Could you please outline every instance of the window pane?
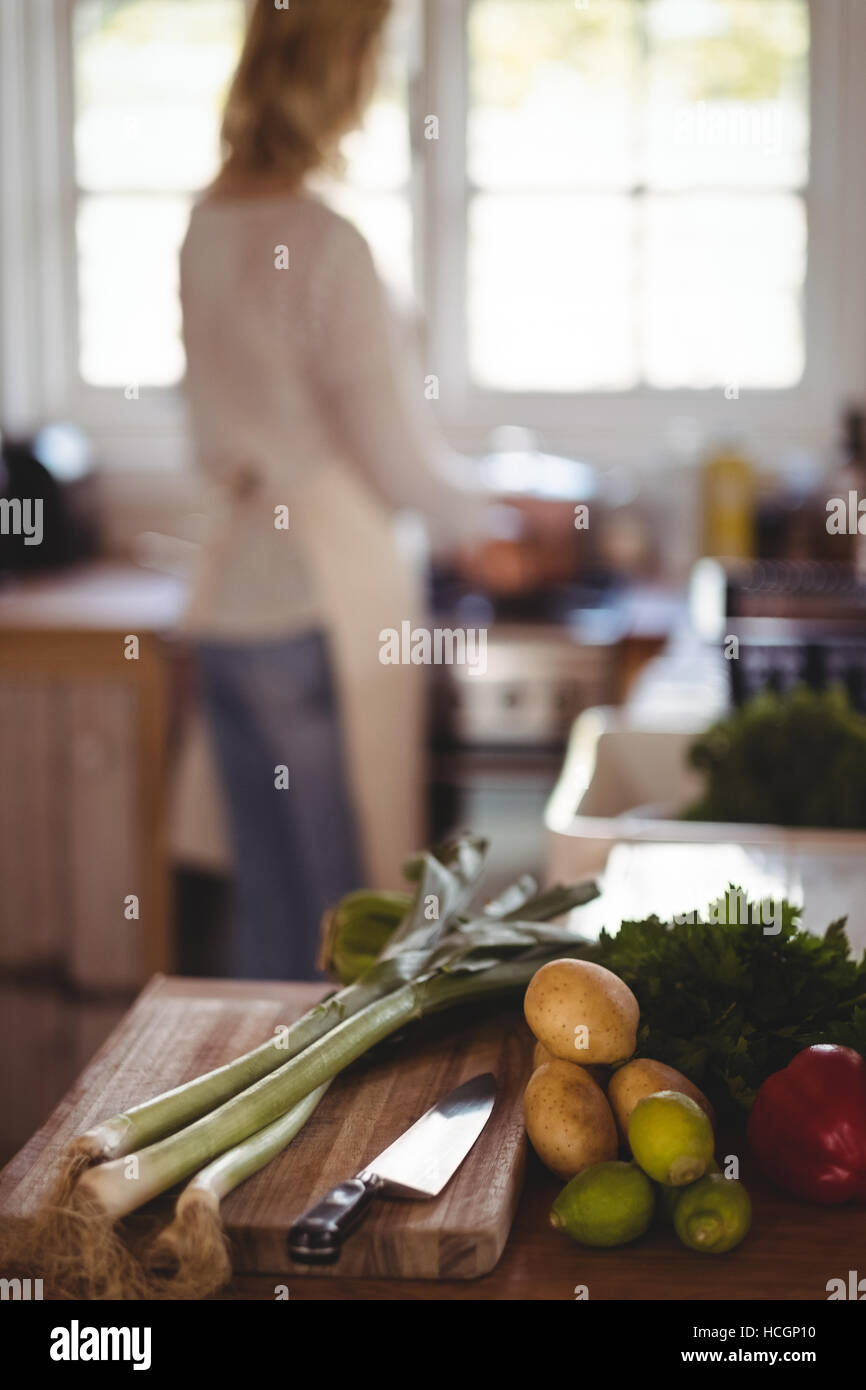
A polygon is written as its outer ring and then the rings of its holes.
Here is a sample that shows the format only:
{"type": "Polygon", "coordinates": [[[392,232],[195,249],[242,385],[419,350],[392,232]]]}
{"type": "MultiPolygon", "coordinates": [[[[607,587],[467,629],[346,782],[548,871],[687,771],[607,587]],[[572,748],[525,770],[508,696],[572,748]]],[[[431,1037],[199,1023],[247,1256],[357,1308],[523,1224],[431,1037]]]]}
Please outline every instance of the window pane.
{"type": "Polygon", "coordinates": [[[503,390],[554,391],[625,388],[635,385],[637,373],[634,346],[634,201],[625,196],[520,196],[478,194],[471,206],[469,242],[469,351],[472,374],[478,384],[503,390]]]}
{"type": "Polygon", "coordinates": [[[649,46],[647,182],[667,187],[722,185],[788,188],[804,186],[807,176],[809,128],[808,95],[809,14],[807,0],[648,0],[647,18],[649,46]]]}
{"type": "Polygon", "coordinates": [[[86,196],[80,202],[77,228],[80,296],[80,369],[85,382],[100,386],[168,385],[179,380],[184,370],[178,294],[178,256],[189,212],[189,200],[183,196],[149,197],[86,196]]]}
{"type": "Polygon", "coordinates": [[[470,101],[468,147],[470,181],[492,195],[473,201],[468,246],[469,358],[477,382],[513,390],[623,389],[642,382],[654,387],[789,387],[801,379],[804,362],[803,294],[806,270],[805,202],[797,195],[808,181],[809,119],[809,4],[801,0],[471,0],[468,31],[470,101]],[[600,194],[606,189],[632,193],[631,210],[600,194]],[[653,197],[654,189],[677,191],[681,197],[653,197]]]}
{"type": "Polygon", "coordinates": [[[666,388],[735,385],[746,388],[790,387],[800,379],[805,361],[800,304],[806,253],[805,212],[801,199],[792,195],[706,195],[700,196],[664,196],[647,198],[645,290],[643,310],[647,381],[653,386],[666,388]]]}
{"type": "Polygon", "coordinates": [[[482,188],[581,186],[622,187],[636,180],[636,100],[639,74],[638,9],[633,0],[606,0],[577,6],[573,0],[474,0],[469,15],[470,111],[468,133],[469,178],[482,188]]]}
{"type": "Polygon", "coordinates": [[[208,183],[216,171],[219,109],[239,51],[244,15],[243,0],[79,0],[75,6],[76,162],[79,185],[92,191],[147,190],[194,190],[208,183]]]}
{"type": "MultiPolygon", "coordinates": [[[[216,172],[220,109],[242,43],[245,0],[78,0],[75,6],[76,175],[82,190],[77,226],[81,377],[91,385],[110,386],[174,384],[183,375],[177,260],[189,204],[187,194],[207,184],[216,172]],[[153,197],[121,196],[129,190],[153,193],[153,197]]],[[[401,291],[409,288],[412,278],[411,208],[405,189],[410,179],[407,103],[409,30],[404,15],[392,30],[378,90],[362,131],[346,139],[346,180],[327,192],[339,209],[356,221],[370,241],[382,271],[401,291]]]]}

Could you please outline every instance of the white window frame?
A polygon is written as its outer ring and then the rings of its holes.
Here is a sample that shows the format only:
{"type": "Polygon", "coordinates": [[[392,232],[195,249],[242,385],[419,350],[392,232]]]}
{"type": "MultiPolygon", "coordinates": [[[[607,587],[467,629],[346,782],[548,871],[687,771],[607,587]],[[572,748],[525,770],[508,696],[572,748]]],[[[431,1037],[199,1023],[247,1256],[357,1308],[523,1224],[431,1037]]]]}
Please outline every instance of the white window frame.
{"type": "MultiPolygon", "coordinates": [[[[642,466],[658,455],[665,427],[674,415],[689,416],[708,434],[736,430],[760,441],[765,460],[793,448],[825,449],[835,430],[839,402],[866,394],[866,160],[866,84],[862,83],[862,55],[866,50],[865,0],[811,0],[811,168],[806,200],[809,229],[809,259],[805,301],[807,360],[803,381],[788,390],[742,391],[734,402],[720,390],[669,391],[642,387],[628,392],[551,394],[484,391],[470,386],[466,362],[464,241],[467,199],[465,148],[466,102],[465,25],[468,0],[423,0],[423,61],[412,82],[413,182],[417,195],[415,234],[419,276],[428,315],[427,370],[439,375],[441,419],[454,445],[470,452],[483,452],[493,427],[509,421],[534,428],[547,446],[597,462],[642,466]],[[439,141],[423,139],[424,115],[439,115],[439,141]]],[[[175,470],[189,461],[182,395],[177,388],[141,388],[139,400],[127,401],[122,389],[87,387],[77,377],[75,198],[72,140],[71,0],[0,0],[0,418],[10,430],[27,430],[47,418],[73,418],[93,435],[107,467],[175,470]]]]}
{"type": "Polygon", "coordinates": [[[806,364],[801,382],[785,390],[741,390],[738,400],[727,400],[723,389],[663,390],[640,386],[632,390],[551,394],[502,392],[472,386],[467,360],[465,246],[468,185],[466,156],[467,68],[464,34],[470,0],[427,0],[425,87],[426,111],[440,115],[440,141],[418,143],[427,168],[426,235],[438,251],[427,266],[428,367],[440,377],[442,421],[456,445],[472,453],[485,449],[491,430],[506,420],[532,428],[551,446],[598,461],[640,465],[657,457],[672,416],[690,416],[707,435],[735,430],[759,439],[771,455],[802,447],[824,448],[836,425],[840,400],[866,395],[866,162],[866,90],[862,81],[862,56],[866,50],[866,4],[859,0],[810,0],[811,168],[805,199],[808,222],[808,267],[804,301],[806,364]]]}
{"type": "Polygon", "coordinates": [[[73,144],[74,101],[72,47],[73,0],[0,0],[0,119],[8,137],[0,143],[0,230],[4,252],[0,260],[0,404],[7,427],[23,433],[49,418],[73,419],[93,437],[104,466],[175,470],[189,462],[182,392],[176,387],[141,387],[138,399],[127,399],[123,388],[102,388],[85,384],[78,372],[78,301],[76,223],[77,196],[73,144]]]}

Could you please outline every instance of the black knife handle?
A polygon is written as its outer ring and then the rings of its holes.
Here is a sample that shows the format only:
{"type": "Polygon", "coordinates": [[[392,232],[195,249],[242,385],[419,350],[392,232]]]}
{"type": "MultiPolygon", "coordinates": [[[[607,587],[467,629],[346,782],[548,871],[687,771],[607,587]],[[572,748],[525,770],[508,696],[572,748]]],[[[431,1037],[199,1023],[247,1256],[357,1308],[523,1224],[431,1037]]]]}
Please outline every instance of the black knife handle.
{"type": "Polygon", "coordinates": [[[333,1263],[338,1259],[343,1241],[363,1218],[374,1196],[384,1185],[382,1180],[372,1175],[361,1175],[338,1184],[293,1224],[288,1235],[288,1250],[292,1259],[298,1262],[311,1264],[333,1263]]]}

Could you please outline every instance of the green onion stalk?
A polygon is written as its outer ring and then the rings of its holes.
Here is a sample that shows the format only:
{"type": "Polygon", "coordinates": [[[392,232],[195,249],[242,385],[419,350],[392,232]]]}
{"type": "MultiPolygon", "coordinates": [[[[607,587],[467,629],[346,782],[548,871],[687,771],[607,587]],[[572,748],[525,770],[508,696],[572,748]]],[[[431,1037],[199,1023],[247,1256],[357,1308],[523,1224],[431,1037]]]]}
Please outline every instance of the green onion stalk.
{"type": "MultiPolygon", "coordinates": [[[[188,1125],[273,1072],[350,1017],[418,975],[434,957],[442,935],[472,895],[481,873],[487,846],[483,839],[466,835],[439,848],[418,854],[405,867],[406,876],[417,881],[416,893],[400,919],[394,911],[407,903],[403,894],[348,894],[330,916],[329,930],[332,951],[339,950],[340,942],[356,944],[358,931],[372,923],[378,935],[386,918],[393,924],[374,964],[271,1038],[235,1060],[116,1115],[74,1139],[68,1148],[62,1186],[65,1192],[81,1171],[90,1164],[124,1157],[188,1125]],[[427,920],[430,902],[438,904],[437,917],[427,920]],[[335,920],[339,931],[334,943],[335,920]]],[[[485,908],[483,916],[508,922],[518,915],[536,921],[568,911],[598,894],[591,882],[537,893],[532,878],[525,875],[485,908]]],[[[343,954],[344,969],[351,957],[343,954]]]]}
{"type": "MultiPolygon", "coordinates": [[[[431,934],[418,920],[425,903],[433,896],[440,905],[440,921],[448,921],[470,898],[483,867],[487,842],[467,835],[436,850],[416,855],[405,867],[406,876],[418,881],[414,901],[386,942],[381,959],[358,978],[317,1004],[295,1023],[237,1059],[110,1118],[71,1142],[67,1161],[74,1177],[88,1164],[121,1158],[183,1127],[262,1079],[348,1018],[398,987],[422,965],[421,950],[429,950],[431,934]]],[[[379,914],[392,915],[395,903],[406,904],[400,895],[374,895],[379,914]]],[[[349,895],[362,913],[372,913],[368,895],[349,895]]],[[[359,914],[351,912],[345,928],[353,930],[359,914]]]]}
{"type": "Polygon", "coordinates": [[[323,1000],[298,1020],[256,1048],[237,1059],[112,1117],[72,1141],[70,1155],[81,1155],[87,1164],[116,1160],[184,1127],[266,1077],[346,1020],[395,989],[403,981],[400,971],[388,966],[374,967],[360,980],[323,1000]]]}

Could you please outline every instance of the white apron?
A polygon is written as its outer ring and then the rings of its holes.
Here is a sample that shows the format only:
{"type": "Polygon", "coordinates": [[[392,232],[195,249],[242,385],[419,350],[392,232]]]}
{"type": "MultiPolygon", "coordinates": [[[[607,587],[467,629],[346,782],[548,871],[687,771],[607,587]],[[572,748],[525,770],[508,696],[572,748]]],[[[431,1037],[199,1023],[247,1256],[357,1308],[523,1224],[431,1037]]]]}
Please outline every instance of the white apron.
{"type": "Polygon", "coordinates": [[[393,520],[349,470],[335,463],[304,483],[292,512],[292,528],[305,550],[329,637],[343,720],[350,780],[370,887],[404,887],[401,866],[407,855],[425,844],[423,800],[425,778],[426,720],[425,698],[429,672],[413,665],[385,665],[379,660],[383,628],[399,629],[405,619],[416,625],[423,621],[423,601],[418,578],[398,542],[393,520]]]}
{"type": "MultiPolygon", "coordinates": [[[[383,665],[379,659],[382,629],[423,622],[424,604],[417,571],[399,542],[393,519],[348,468],[333,460],[318,466],[292,492],[290,525],[293,539],[303,551],[329,644],[342,715],[349,782],[359,830],[367,886],[383,888],[405,887],[400,868],[406,856],[426,843],[424,804],[426,731],[425,699],[429,672],[414,665],[383,665]]],[[[198,716],[190,727],[181,754],[171,816],[171,843],[175,859],[215,871],[225,871],[231,862],[220,791],[204,723],[198,716]]]]}

